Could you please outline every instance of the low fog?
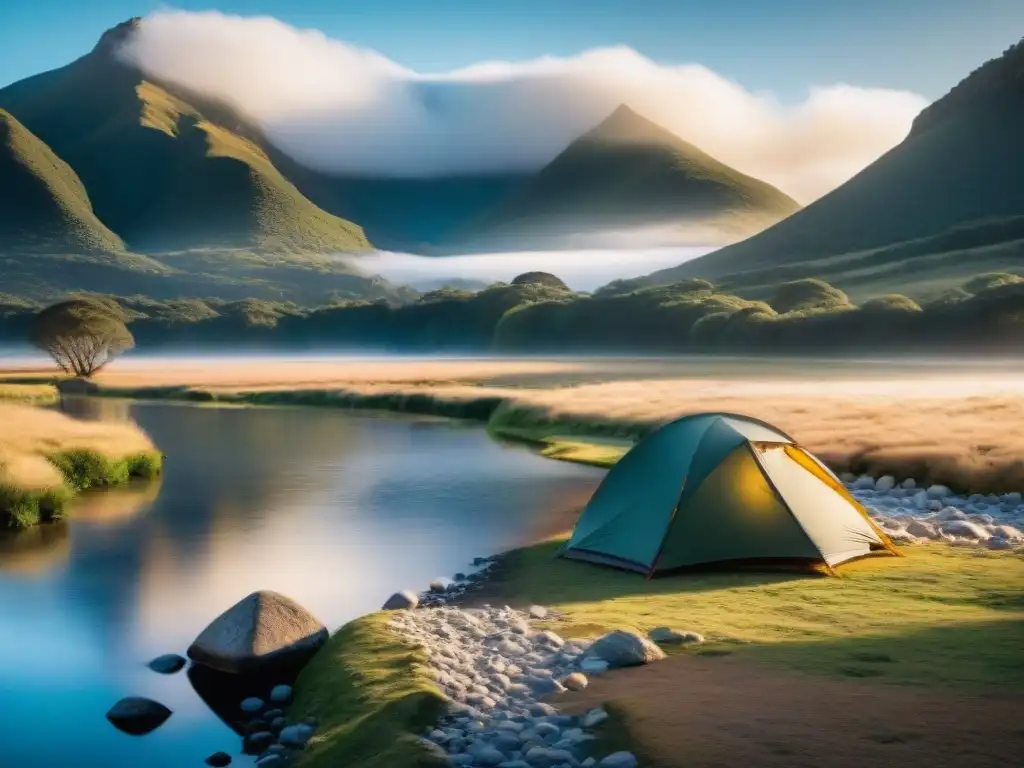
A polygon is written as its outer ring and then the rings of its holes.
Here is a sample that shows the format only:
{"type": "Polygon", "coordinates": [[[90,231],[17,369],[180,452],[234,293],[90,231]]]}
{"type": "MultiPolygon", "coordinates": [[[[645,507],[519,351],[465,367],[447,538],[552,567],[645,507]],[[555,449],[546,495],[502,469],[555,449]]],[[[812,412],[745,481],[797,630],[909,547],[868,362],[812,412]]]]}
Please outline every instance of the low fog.
{"type": "Polygon", "coordinates": [[[453,280],[466,280],[488,284],[499,281],[508,283],[517,275],[530,271],[545,271],[557,275],[571,288],[578,291],[591,291],[614,280],[643,276],[660,269],[674,266],[713,250],[709,248],[687,247],[653,247],[636,249],[594,249],[489,253],[442,257],[426,257],[413,254],[382,251],[358,258],[357,265],[366,274],[379,274],[390,281],[422,289],[433,288],[453,280]]]}
{"type": "Polygon", "coordinates": [[[754,93],[699,64],[663,64],[624,46],[588,50],[569,57],[549,56],[522,62],[492,61],[440,73],[419,73],[376,53],[328,37],[316,30],[298,30],[272,18],[162,10],[148,16],[120,54],[150,75],[228,102],[258,121],[274,142],[302,163],[324,170],[376,175],[423,176],[540,168],[569,143],[624,103],[726,163],[773,184],[805,204],[839,185],[904,138],[912,120],[928,102],[916,93],[843,84],[821,84],[810,88],[800,103],[782,104],[772,93],[754,93]]]}

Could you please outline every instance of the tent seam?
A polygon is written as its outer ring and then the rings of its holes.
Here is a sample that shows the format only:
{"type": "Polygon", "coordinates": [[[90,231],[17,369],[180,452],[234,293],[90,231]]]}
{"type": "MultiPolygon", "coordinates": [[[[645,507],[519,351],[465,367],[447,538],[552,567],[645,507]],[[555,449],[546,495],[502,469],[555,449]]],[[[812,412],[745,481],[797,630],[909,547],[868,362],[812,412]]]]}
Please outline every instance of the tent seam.
{"type": "Polygon", "coordinates": [[[821,560],[825,565],[831,575],[837,575],[832,566],[828,563],[826,555],[822,552],[820,547],[809,534],[798,517],[779,490],[757,453],[754,443],[748,440],[744,441],[762,476],[777,499],[787,511],[807,540],[819,554],[821,560]]]}

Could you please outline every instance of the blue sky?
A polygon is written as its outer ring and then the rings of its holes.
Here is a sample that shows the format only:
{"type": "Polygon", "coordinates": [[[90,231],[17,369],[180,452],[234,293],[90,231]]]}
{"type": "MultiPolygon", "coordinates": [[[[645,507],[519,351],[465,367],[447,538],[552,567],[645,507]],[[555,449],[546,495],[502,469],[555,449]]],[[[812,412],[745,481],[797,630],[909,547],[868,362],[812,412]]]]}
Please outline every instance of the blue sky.
{"type": "MultiPolygon", "coordinates": [[[[192,10],[215,10],[243,15],[271,15],[297,27],[317,27],[330,36],[376,50],[417,71],[440,71],[488,59],[520,60],[546,54],[569,55],[591,47],[624,44],[661,63],[699,62],[755,91],[772,90],[784,101],[798,101],[811,85],[842,82],[865,86],[910,89],[934,100],[975,67],[1024,35],[1024,0],[646,0],[220,0],[180,0],[169,7],[192,10]]],[[[169,4],[143,0],[0,0],[0,86],[63,64],[88,51],[103,30],[131,16],[142,15],[169,4]]]]}

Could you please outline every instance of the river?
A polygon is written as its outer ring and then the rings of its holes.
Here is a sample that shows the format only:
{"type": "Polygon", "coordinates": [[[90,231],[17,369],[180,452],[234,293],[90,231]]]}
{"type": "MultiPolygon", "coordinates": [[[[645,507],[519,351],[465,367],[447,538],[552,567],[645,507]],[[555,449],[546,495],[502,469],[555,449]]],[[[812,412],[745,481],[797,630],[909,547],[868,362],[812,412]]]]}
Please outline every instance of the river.
{"type": "Polygon", "coordinates": [[[599,470],[543,459],[522,448],[496,443],[479,427],[436,420],[355,415],[329,410],[274,408],[216,408],[109,400],[84,400],[76,405],[81,418],[135,419],[167,456],[160,483],[83,495],[67,523],[0,538],[0,764],[6,768],[101,765],[105,768],[178,768],[201,765],[208,754],[224,749],[241,765],[240,740],[200,699],[184,673],[162,677],[144,666],[155,655],[183,651],[211,619],[253,590],[272,589],[297,599],[331,628],[378,607],[389,594],[401,588],[423,588],[432,578],[467,569],[470,559],[522,543],[556,509],[583,504],[602,477],[599,470]],[[165,724],[148,736],[134,737],[112,728],[103,715],[114,702],[129,694],[154,698],[175,712],[165,724]]]}

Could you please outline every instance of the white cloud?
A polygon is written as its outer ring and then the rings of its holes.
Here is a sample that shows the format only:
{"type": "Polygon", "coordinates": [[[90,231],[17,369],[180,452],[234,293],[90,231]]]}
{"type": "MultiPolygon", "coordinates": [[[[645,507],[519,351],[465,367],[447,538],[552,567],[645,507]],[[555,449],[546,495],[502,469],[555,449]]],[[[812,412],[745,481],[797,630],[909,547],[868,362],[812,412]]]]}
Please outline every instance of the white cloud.
{"type": "Polygon", "coordinates": [[[927,100],[910,92],[832,85],[812,88],[803,103],[784,107],[770,94],[756,94],[700,65],[659,65],[627,47],[598,48],[567,58],[546,57],[524,62],[486,62],[450,72],[426,74],[414,72],[377,53],[328,38],[318,31],[298,30],[270,17],[244,18],[212,12],[161,11],[147,17],[121,54],[151,74],[233,103],[258,121],[280,147],[305,164],[333,171],[398,175],[423,175],[537,168],[551,159],[572,140],[623,102],[737,169],[772,183],[805,203],[831,190],[900,141],[927,100]]]}

